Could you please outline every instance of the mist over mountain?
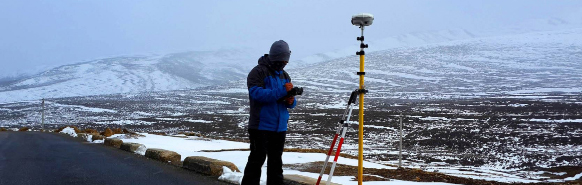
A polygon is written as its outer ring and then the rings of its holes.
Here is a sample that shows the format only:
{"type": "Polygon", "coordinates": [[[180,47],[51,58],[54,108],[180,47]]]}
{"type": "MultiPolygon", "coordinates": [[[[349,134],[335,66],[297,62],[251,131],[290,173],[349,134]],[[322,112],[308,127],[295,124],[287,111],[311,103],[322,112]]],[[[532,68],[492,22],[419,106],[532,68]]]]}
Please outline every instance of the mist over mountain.
{"type": "MultiPolygon", "coordinates": [[[[571,87],[563,84],[578,84],[578,71],[565,68],[579,65],[574,59],[578,56],[579,42],[581,25],[576,18],[579,13],[573,12],[569,18],[536,19],[501,28],[478,30],[453,29],[430,32],[416,32],[378,39],[366,37],[369,44],[366,67],[370,70],[367,80],[370,86],[379,87],[387,91],[423,91],[484,93],[490,91],[494,92],[541,88],[556,88],[571,87]],[[560,76],[565,82],[550,82],[556,76],[560,76]]],[[[224,49],[212,51],[197,51],[148,56],[129,56],[108,58],[57,67],[34,75],[23,75],[0,78],[0,102],[7,102],[62,97],[178,90],[221,85],[233,81],[243,80],[261,55],[268,52],[268,46],[262,49],[224,49]]],[[[326,84],[315,89],[341,89],[346,86],[341,83],[352,84],[357,64],[355,54],[359,47],[354,34],[354,45],[342,49],[317,54],[302,58],[292,58],[286,69],[299,75],[292,75],[299,82],[315,84],[326,84]],[[325,77],[317,75],[332,76],[337,80],[333,82],[320,81],[325,77]]],[[[370,27],[367,31],[377,31],[370,27]]]]}
{"type": "MultiPolygon", "coordinates": [[[[566,30],[582,28],[582,7],[578,10],[573,12],[568,12],[561,16],[528,20],[519,22],[514,24],[488,28],[476,29],[454,28],[443,30],[426,31],[418,32],[414,32],[381,38],[373,38],[367,37],[365,42],[370,44],[366,51],[368,52],[379,51],[403,47],[413,47],[422,46],[428,44],[446,42],[450,41],[499,36],[521,34],[534,32],[551,31],[566,30]]],[[[359,50],[359,42],[355,38],[360,35],[354,35],[354,44],[348,47],[316,54],[300,59],[289,64],[290,67],[294,67],[312,64],[339,58],[352,55],[359,50]]],[[[372,26],[364,32],[376,32],[372,26]]]]}
{"type": "MultiPolygon", "coordinates": [[[[246,49],[228,49],[213,51],[198,51],[178,53],[156,56],[130,56],[109,58],[58,67],[35,75],[27,76],[21,76],[17,78],[7,78],[0,86],[0,102],[4,102],[64,97],[124,93],[132,93],[154,91],[165,91],[194,88],[224,84],[228,82],[244,79],[248,73],[257,63],[258,58],[268,52],[268,45],[263,50],[244,48],[246,49]]],[[[421,45],[446,41],[472,38],[467,31],[461,30],[459,31],[444,31],[432,33],[424,33],[408,34],[373,42],[385,45],[379,46],[373,50],[421,45]]],[[[300,68],[310,64],[316,64],[327,60],[331,60],[351,55],[353,49],[349,47],[339,52],[334,52],[319,54],[297,60],[292,60],[286,69],[300,68]]]]}
{"type": "Polygon", "coordinates": [[[164,91],[194,88],[219,84],[229,80],[243,78],[254,64],[239,61],[252,61],[257,59],[246,58],[248,51],[236,50],[222,50],[220,51],[188,52],[156,56],[141,56],[109,58],[76,64],[61,66],[30,77],[4,80],[0,89],[0,101],[16,101],[49,98],[124,93],[134,93],[148,91],[164,91]]]}
{"type": "MultiPolygon", "coordinates": [[[[368,89],[377,93],[390,95],[402,93],[410,93],[447,94],[451,96],[458,96],[464,94],[484,95],[488,94],[552,92],[569,92],[578,93],[582,92],[582,64],[579,60],[582,56],[582,29],[570,29],[572,30],[535,32],[522,34],[453,41],[416,47],[398,48],[366,53],[366,74],[365,78],[368,89]]],[[[304,68],[289,70],[290,76],[295,76],[294,80],[296,85],[301,85],[316,91],[349,91],[357,88],[358,77],[355,73],[359,70],[359,60],[357,56],[350,56],[317,64],[304,68]]]]}

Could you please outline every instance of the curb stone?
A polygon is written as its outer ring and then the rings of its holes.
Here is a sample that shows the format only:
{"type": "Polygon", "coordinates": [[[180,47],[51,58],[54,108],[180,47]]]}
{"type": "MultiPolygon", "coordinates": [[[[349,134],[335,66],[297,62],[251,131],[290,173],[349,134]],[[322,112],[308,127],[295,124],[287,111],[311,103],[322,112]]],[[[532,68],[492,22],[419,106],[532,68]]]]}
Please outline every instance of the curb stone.
{"type": "Polygon", "coordinates": [[[120,147],[123,143],[123,141],[119,139],[105,138],[104,145],[109,146],[115,147],[116,148],[120,148],[120,147]]]}
{"type": "Polygon", "coordinates": [[[234,172],[240,172],[240,170],[232,163],[227,161],[223,161],[206,157],[198,156],[190,156],[186,158],[185,159],[183,163],[183,168],[184,168],[201,173],[217,177],[222,175],[223,173],[223,166],[224,166],[230,169],[234,172]]]}
{"type": "Polygon", "coordinates": [[[120,149],[126,151],[134,153],[141,147],[145,147],[145,145],[137,143],[122,143],[120,147],[120,149]]]}
{"type": "Polygon", "coordinates": [[[92,137],[92,141],[99,140],[104,140],[105,137],[101,135],[94,134],[92,137]]]}
{"type": "Polygon", "coordinates": [[[87,139],[88,135],[85,133],[78,133],[77,135],[77,139],[81,140],[82,141],[87,141],[87,139]]]}
{"type": "Polygon", "coordinates": [[[181,155],[173,151],[166,150],[162,149],[152,148],[150,148],[146,150],[145,157],[156,160],[161,161],[166,163],[170,163],[176,166],[182,166],[181,155]]]}

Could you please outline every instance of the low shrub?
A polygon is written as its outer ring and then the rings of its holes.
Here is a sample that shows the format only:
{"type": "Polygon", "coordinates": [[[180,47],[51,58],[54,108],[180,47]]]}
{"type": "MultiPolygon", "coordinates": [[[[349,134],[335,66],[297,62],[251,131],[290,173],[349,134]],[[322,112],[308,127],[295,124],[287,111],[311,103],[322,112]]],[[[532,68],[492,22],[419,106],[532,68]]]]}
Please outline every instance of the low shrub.
{"type": "Polygon", "coordinates": [[[99,132],[97,130],[88,128],[82,131],[83,133],[92,134],[92,135],[95,134],[99,134],[99,132]]]}
{"type": "Polygon", "coordinates": [[[114,134],[112,130],[109,128],[105,128],[107,129],[103,132],[102,132],[101,136],[102,135],[106,137],[109,137],[113,135],[114,134]]]}
{"type": "Polygon", "coordinates": [[[168,135],[164,132],[148,132],[148,134],[159,135],[164,136],[168,135]]]}
{"type": "Polygon", "coordinates": [[[99,140],[104,140],[105,137],[101,135],[92,135],[92,141],[99,140]]]}
{"type": "Polygon", "coordinates": [[[113,132],[113,134],[122,134],[123,132],[124,131],[120,128],[116,128],[112,130],[113,132]]]}
{"type": "Polygon", "coordinates": [[[0,128],[0,131],[9,131],[5,128],[0,128]]]}
{"type": "Polygon", "coordinates": [[[192,136],[203,137],[203,135],[199,133],[187,132],[186,133],[182,133],[187,136],[192,136]]]}
{"type": "Polygon", "coordinates": [[[18,130],[19,131],[27,131],[31,128],[25,127],[23,127],[18,130]]]}
{"type": "Polygon", "coordinates": [[[115,147],[116,148],[120,148],[120,147],[123,143],[123,141],[119,139],[115,139],[107,138],[104,141],[104,145],[109,146],[115,147]]]}
{"type": "Polygon", "coordinates": [[[79,127],[73,126],[68,126],[74,129],[75,133],[83,133],[77,128],[79,127]]]}

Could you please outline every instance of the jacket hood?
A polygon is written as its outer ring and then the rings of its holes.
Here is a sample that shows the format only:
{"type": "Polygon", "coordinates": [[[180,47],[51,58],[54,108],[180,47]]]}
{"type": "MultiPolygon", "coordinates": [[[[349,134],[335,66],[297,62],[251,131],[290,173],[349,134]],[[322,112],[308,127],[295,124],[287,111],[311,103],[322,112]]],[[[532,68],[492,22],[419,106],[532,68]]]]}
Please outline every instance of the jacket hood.
{"type": "Polygon", "coordinates": [[[273,68],[273,62],[269,59],[269,55],[268,54],[264,54],[266,55],[262,56],[258,59],[258,63],[259,65],[263,65],[267,67],[270,70],[275,71],[278,75],[281,71],[285,71],[283,70],[277,70],[273,68]]]}
{"type": "Polygon", "coordinates": [[[260,57],[258,60],[258,64],[260,65],[264,65],[270,67],[271,63],[270,58],[269,60],[268,54],[264,54],[266,55],[260,57]]]}

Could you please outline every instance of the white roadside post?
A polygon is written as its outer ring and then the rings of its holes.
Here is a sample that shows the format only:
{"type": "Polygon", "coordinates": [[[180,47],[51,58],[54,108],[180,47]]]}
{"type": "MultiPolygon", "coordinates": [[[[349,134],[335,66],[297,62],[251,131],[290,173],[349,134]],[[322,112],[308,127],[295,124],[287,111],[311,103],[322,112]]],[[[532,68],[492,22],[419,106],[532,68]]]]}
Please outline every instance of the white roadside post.
{"type": "Polygon", "coordinates": [[[403,134],[403,123],[402,125],[403,116],[401,112],[400,117],[400,136],[399,153],[399,162],[398,167],[401,168],[402,168],[402,150],[403,134]]]}
{"type": "Polygon", "coordinates": [[[45,102],[43,97],[42,102],[42,115],[41,126],[43,133],[44,131],[44,123],[45,115],[44,110],[45,102]]]}

